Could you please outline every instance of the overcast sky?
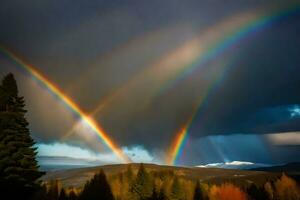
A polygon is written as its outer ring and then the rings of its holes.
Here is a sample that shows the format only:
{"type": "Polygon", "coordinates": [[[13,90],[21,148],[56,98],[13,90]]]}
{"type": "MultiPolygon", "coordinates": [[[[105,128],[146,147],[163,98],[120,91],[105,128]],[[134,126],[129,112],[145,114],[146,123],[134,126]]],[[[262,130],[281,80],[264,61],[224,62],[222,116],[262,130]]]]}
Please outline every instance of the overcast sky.
{"type": "MultiPolygon", "coordinates": [[[[300,161],[299,153],[300,109],[300,5],[294,5],[296,1],[236,0],[195,0],[191,1],[165,0],[142,1],[138,0],[92,0],[88,1],[72,0],[55,1],[51,0],[38,1],[2,0],[0,4],[0,42],[16,52],[32,64],[76,102],[86,113],[93,113],[93,117],[106,131],[135,161],[156,162],[164,163],[165,156],[177,132],[193,116],[183,154],[179,160],[180,164],[192,165],[239,160],[271,164],[296,161],[300,161]],[[225,37],[229,37],[252,21],[285,9],[291,5],[296,9],[243,37],[229,47],[203,61],[198,56],[205,55],[225,37]]],[[[110,157],[110,152],[87,126],[83,123],[58,99],[34,81],[32,77],[0,53],[0,73],[2,77],[9,72],[13,72],[17,79],[21,94],[25,96],[31,133],[43,149],[42,155],[59,156],[47,153],[52,149],[61,149],[57,154],[73,157],[98,157],[107,163],[117,162],[110,157]]]]}

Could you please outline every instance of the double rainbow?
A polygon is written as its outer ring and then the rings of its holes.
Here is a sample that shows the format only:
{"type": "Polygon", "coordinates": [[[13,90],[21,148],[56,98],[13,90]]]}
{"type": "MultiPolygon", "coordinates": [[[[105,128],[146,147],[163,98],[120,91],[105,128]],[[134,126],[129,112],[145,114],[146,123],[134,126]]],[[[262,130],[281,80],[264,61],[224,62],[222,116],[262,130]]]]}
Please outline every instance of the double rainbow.
{"type": "Polygon", "coordinates": [[[70,109],[84,121],[99,137],[103,143],[109,147],[121,161],[126,163],[131,162],[127,155],[123,153],[122,149],[115,143],[112,140],[109,136],[103,129],[100,125],[99,125],[90,117],[73,101],[60,89],[33,66],[27,63],[13,52],[4,46],[0,46],[0,51],[9,58],[13,61],[20,67],[29,73],[34,79],[45,87],[53,94],[59,99],[70,109]]]}
{"type": "MultiPolygon", "coordinates": [[[[207,29],[198,37],[192,39],[173,51],[169,52],[160,59],[156,61],[127,84],[117,90],[103,102],[103,100],[92,114],[96,113],[104,107],[104,105],[121,95],[125,94],[137,86],[141,82],[145,80],[145,75],[150,80],[153,74],[160,70],[161,73],[157,74],[158,78],[150,92],[145,97],[149,102],[157,96],[180,82],[196,70],[205,66],[205,64],[219,56],[221,56],[233,47],[253,34],[266,29],[277,21],[298,11],[300,7],[300,3],[295,3],[283,9],[276,9],[266,15],[259,12],[249,13],[242,13],[226,19],[221,23],[207,29]]],[[[94,130],[103,142],[124,162],[129,162],[130,160],[122,151],[111,139],[103,129],[73,101],[43,75],[32,66],[24,61],[13,52],[0,45],[0,51],[10,58],[21,67],[31,74],[35,79],[46,87],[75,113],[94,130]]],[[[220,70],[220,76],[209,82],[202,92],[201,98],[197,99],[195,108],[191,114],[191,116],[176,135],[172,142],[168,156],[167,163],[174,165],[182,153],[189,129],[193,122],[196,115],[203,106],[216,86],[220,83],[221,78],[224,77],[230,65],[223,65],[220,70]]]]}

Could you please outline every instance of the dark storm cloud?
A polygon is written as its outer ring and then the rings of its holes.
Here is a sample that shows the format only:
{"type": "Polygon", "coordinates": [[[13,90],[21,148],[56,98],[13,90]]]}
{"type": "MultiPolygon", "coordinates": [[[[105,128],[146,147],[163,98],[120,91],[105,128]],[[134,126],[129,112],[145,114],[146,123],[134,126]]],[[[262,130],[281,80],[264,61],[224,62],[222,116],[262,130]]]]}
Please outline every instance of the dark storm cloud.
{"type": "MultiPolygon", "coordinates": [[[[194,36],[201,30],[205,30],[224,18],[246,10],[261,10],[274,6],[274,1],[217,0],[193,1],[159,1],[79,1],[9,1],[3,0],[0,4],[0,41],[20,53],[59,86],[86,111],[92,110],[113,91],[124,85],[161,56],[194,36]]],[[[290,117],[286,112],[292,106],[300,103],[299,86],[300,82],[299,73],[300,26],[299,13],[285,18],[240,44],[237,48],[224,57],[219,57],[207,64],[206,68],[217,68],[232,58],[236,60],[230,72],[216,89],[212,91],[199,111],[190,130],[191,138],[198,138],[205,135],[243,133],[261,133],[300,130],[299,119],[290,117]]],[[[94,116],[115,140],[123,146],[142,144],[151,149],[167,149],[176,132],[186,121],[191,114],[205,78],[210,77],[207,73],[213,73],[208,70],[197,71],[164,93],[151,100],[147,106],[143,106],[144,98],[153,85],[141,82],[141,87],[136,87],[121,98],[115,99],[113,104],[94,116]]],[[[0,76],[9,71],[16,73],[22,93],[26,97],[33,135],[41,142],[54,142],[71,129],[72,125],[76,122],[76,118],[50,95],[45,94],[38,86],[33,84],[30,78],[25,78],[15,66],[1,55],[0,60],[0,76]]],[[[85,142],[81,137],[74,135],[67,139],[72,143],[84,146],[85,142]]],[[[89,143],[89,147],[95,150],[100,150],[98,144],[89,143]]],[[[90,141],[96,138],[90,137],[90,141]]]]}
{"type": "Polygon", "coordinates": [[[293,161],[294,162],[299,162],[300,160],[298,153],[300,149],[300,145],[288,146],[282,146],[274,145],[266,139],[267,135],[257,134],[235,134],[233,135],[214,135],[202,137],[198,139],[193,138],[188,140],[183,151],[182,155],[178,158],[178,163],[193,166],[201,164],[216,163],[222,163],[234,161],[246,161],[255,163],[266,164],[273,164],[277,165],[293,161]]]}
{"type": "Polygon", "coordinates": [[[300,26],[299,22],[300,16],[299,12],[291,17],[278,22],[249,41],[241,45],[236,53],[238,57],[238,61],[234,65],[229,74],[218,88],[213,93],[206,108],[199,114],[197,124],[201,124],[201,126],[195,125],[192,130],[196,134],[207,134],[216,133],[220,134],[246,132],[250,133],[259,132],[263,133],[270,132],[295,131],[300,129],[299,123],[299,119],[291,119],[288,113],[289,109],[300,102],[300,95],[299,91],[300,83],[299,70],[300,56],[299,58],[300,41],[297,36],[300,30],[300,26]]]}
{"type": "MultiPolygon", "coordinates": [[[[299,89],[300,85],[299,70],[299,55],[300,41],[297,37],[299,26],[299,13],[275,24],[271,27],[255,35],[252,39],[246,40],[230,54],[236,61],[224,79],[206,100],[195,119],[190,131],[191,137],[198,137],[210,134],[257,133],[265,133],[295,131],[300,130],[299,118],[290,118],[289,109],[300,102],[299,89]]],[[[139,104],[126,104],[126,102],[136,102],[129,94],[115,107],[110,108],[106,113],[108,117],[103,117],[104,124],[118,124],[118,126],[107,127],[112,133],[129,132],[120,137],[122,141],[137,142],[144,140],[146,145],[153,146],[153,141],[158,141],[154,145],[167,146],[174,134],[192,113],[192,106],[199,90],[201,90],[201,73],[195,73],[188,79],[192,79],[177,85],[164,95],[154,100],[150,106],[141,110],[136,110],[139,104]],[[121,105],[129,105],[124,107],[121,105]]],[[[205,66],[208,68],[217,64],[213,62],[205,66]]],[[[143,91],[138,94],[144,96],[143,91]]]]}

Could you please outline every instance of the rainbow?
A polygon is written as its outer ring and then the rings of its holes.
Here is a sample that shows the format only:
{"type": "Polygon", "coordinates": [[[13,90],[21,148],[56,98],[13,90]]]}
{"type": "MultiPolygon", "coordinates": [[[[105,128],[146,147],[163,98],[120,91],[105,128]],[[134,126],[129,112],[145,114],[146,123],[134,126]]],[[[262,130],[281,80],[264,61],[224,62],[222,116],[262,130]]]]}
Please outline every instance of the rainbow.
{"type": "Polygon", "coordinates": [[[264,14],[259,11],[249,11],[236,14],[227,18],[203,31],[196,36],[184,42],[176,48],[164,54],[159,58],[147,66],[143,70],[139,72],[131,79],[110,93],[105,99],[100,101],[92,113],[96,114],[97,112],[105,110],[108,104],[112,104],[123,96],[129,96],[129,93],[135,91],[139,91],[143,85],[152,85],[145,91],[141,91],[145,94],[136,97],[136,101],[139,101],[139,107],[145,107],[151,104],[152,100],[164,93],[168,89],[172,88],[182,80],[185,78],[200,66],[204,66],[208,61],[212,60],[226,51],[251,33],[255,33],[271,24],[280,16],[285,16],[289,13],[291,13],[299,7],[294,5],[280,11],[276,10],[271,14],[264,14]]]}
{"type": "MultiPolygon", "coordinates": [[[[209,61],[213,60],[227,51],[231,48],[235,46],[244,39],[247,39],[250,35],[261,31],[271,26],[279,20],[285,17],[287,17],[299,11],[300,7],[300,3],[295,3],[288,6],[283,9],[273,9],[273,11],[267,14],[257,13],[256,16],[252,16],[247,19],[243,22],[241,20],[242,25],[237,23],[233,30],[229,31],[229,33],[225,33],[224,36],[219,38],[211,45],[206,48],[205,52],[200,53],[196,58],[187,65],[183,67],[168,80],[165,85],[162,86],[158,94],[162,94],[166,90],[173,87],[182,80],[191,74],[200,67],[205,65],[209,61]]],[[[244,16],[241,14],[225,20],[225,26],[227,23],[227,21],[236,19],[244,16]]],[[[206,31],[209,33],[212,31],[206,31]]],[[[218,31],[222,31],[222,29],[218,31]]]]}
{"type": "Polygon", "coordinates": [[[170,149],[170,152],[167,158],[167,164],[172,165],[174,165],[177,161],[178,155],[181,155],[183,150],[182,146],[183,147],[184,146],[188,133],[188,129],[192,120],[188,120],[188,122],[182,127],[176,135],[170,149]]]}
{"type": "Polygon", "coordinates": [[[226,63],[225,64],[221,70],[222,71],[218,74],[220,75],[216,77],[210,82],[208,87],[204,88],[203,93],[203,94],[199,96],[195,103],[194,109],[192,111],[191,115],[188,119],[186,123],[181,127],[176,135],[173,140],[170,148],[168,152],[167,157],[166,163],[169,165],[176,165],[178,162],[179,157],[182,155],[187,138],[190,127],[192,124],[200,108],[207,103],[207,99],[209,98],[212,93],[212,92],[223,80],[225,76],[229,71],[225,69],[227,69],[232,68],[230,67],[234,66],[235,60],[231,60],[230,62],[226,63]]]}
{"type": "Polygon", "coordinates": [[[59,99],[70,109],[78,116],[98,135],[102,142],[110,148],[121,161],[126,163],[131,162],[127,155],[123,153],[120,147],[112,141],[112,140],[109,136],[92,118],[85,114],[85,112],[60,89],[33,66],[27,63],[13,52],[4,46],[0,45],[0,51],[9,58],[13,61],[20,67],[29,73],[37,82],[41,84],[45,87],[54,95],[59,99]]]}
{"type": "MultiPolygon", "coordinates": [[[[189,65],[187,65],[175,74],[161,89],[158,93],[161,93],[170,88],[171,88],[186,77],[193,72],[198,68],[203,66],[209,61],[214,59],[219,56],[227,50],[235,46],[239,42],[246,38],[250,35],[265,29],[273,24],[278,20],[288,16],[300,10],[300,4],[298,3],[290,6],[283,10],[277,10],[271,14],[267,15],[259,15],[259,17],[251,20],[242,26],[241,26],[229,35],[218,40],[214,45],[209,48],[195,60],[189,65]]],[[[189,129],[193,122],[194,118],[197,114],[199,110],[202,106],[207,100],[213,89],[217,87],[220,83],[226,72],[228,72],[227,68],[232,64],[224,65],[222,71],[220,75],[216,80],[212,80],[210,85],[206,89],[205,94],[198,102],[197,109],[195,109],[190,118],[187,122],[180,130],[176,135],[171,143],[171,147],[167,156],[167,163],[171,165],[176,165],[178,159],[182,154],[185,144],[189,129]]]]}
{"type": "MultiPolygon", "coordinates": [[[[209,87],[204,88],[203,93],[203,94],[199,96],[195,102],[194,108],[192,111],[191,115],[186,122],[179,130],[172,142],[166,158],[167,158],[166,163],[169,165],[175,165],[177,162],[179,157],[182,155],[183,151],[187,138],[189,129],[195,118],[201,106],[205,103],[208,96],[209,96],[210,92],[213,89],[210,87],[215,87],[219,81],[220,82],[224,76],[224,74],[223,72],[219,75],[223,77],[218,77],[211,81],[217,82],[214,85],[214,83],[209,85],[209,87]]],[[[230,63],[225,64],[228,65],[232,65],[231,61],[230,63]]]]}

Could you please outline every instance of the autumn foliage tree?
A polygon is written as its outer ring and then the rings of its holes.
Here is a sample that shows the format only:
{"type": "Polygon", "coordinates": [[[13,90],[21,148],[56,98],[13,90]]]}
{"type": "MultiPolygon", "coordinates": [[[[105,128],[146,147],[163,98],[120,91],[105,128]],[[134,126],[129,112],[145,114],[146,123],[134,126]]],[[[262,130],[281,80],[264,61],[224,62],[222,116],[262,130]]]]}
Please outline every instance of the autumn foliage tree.
{"type": "Polygon", "coordinates": [[[172,200],[184,200],[185,198],[185,194],[183,190],[183,188],[178,177],[175,177],[172,184],[170,198],[172,200]]]}
{"type": "Polygon", "coordinates": [[[212,183],[208,183],[204,181],[200,182],[195,182],[178,175],[164,171],[146,170],[145,166],[141,164],[138,169],[133,170],[131,166],[127,168],[127,170],[117,173],[109,174],[107,181],[104,172],[100,172],[102,178],[99,177],[99,173],[89,181],[85,185],[84,189],[76,188],[62,190],[62,184],[58,181],[50,181],[47,185],[48,188],[45,196],[41,195],[39,199],[48,200],[56,200],[60,199],[77,200],[77,194],[81,200],[90,199],[98,199],[109,200],[113,198],[117,200],[177,200],[181,199],[186,200],[257,200],[281,200],[285,199],[290,200],[299,200],[299,188],[294,180],[285,175],[281,177],[276,181],[272,179],[264,184],[260,182],[237,186],[231,183],[225,183],[218,185],[212,183]],[[136,190],[132,190],[134,186],[136,190]],[[113,188],[111,190],[107,188],[113,188]]]}
{"type": "Polygon", "coordinates": [[[278,200],[299,200],[300,198],[300,191],[299,187],[295,181],[289,177],[284,174],[283,174],[280,179],[278,179],[275,183],[275,194],[278,200]]]}
{"type": "Polygon", "coordinates": [[[274,191],[271,183],[269,182],[267,182],[264,184],[264,188],[268,196],[268,199],[273,200],[274,198],[274,191]]]}
{"type": "Polygon", "coordinates": [[[220,186],[218,186],[214,185],[210,190],[209,199],[212,200],[247,200],[247,194],[237,187],[232,184],[228,183],[225,183],[220,186]]]}

